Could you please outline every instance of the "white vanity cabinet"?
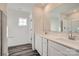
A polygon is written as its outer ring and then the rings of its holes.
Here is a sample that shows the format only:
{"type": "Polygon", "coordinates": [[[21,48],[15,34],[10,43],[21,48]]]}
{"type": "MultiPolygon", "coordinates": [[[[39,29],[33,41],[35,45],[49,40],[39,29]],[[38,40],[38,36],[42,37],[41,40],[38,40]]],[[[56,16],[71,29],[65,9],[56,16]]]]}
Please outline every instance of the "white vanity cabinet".
{"type": "Polygon", "coordinates": [[[55,46],[52,41],[48,41],[48,56],[63,56],[63,54],[59,51],[58,50],[55,46]]]}
{"type": "Polygon", "coordinates": [[[68,47],[66,47],[58,43],[52,41],[48,41],[48,56],[79,56],[79,52],[75,50],[72,48],[72,49],[68,47]]]}
{"type": "Polygon", "coordinates": [[[35,38],[35,48],[39,53],[41,56],[47,56],[47,49],[48,51],[47,44],[47,39],[44,38],[38,35],[36,35],[35,38]]]}
{"type": "Polygon", "coordinates": [[[41,56],[79,56],[79,50],[74,49],[62,44],[49,39],[48,39],[44,37],[39,36],[41,35],[36,35],[35,38],[35,48],[39,53],[41,56]]]}
{"type": "Polygon", "coordinates": [[[41,56],[43,54],[42,49],[42,37],[38,36],[40,35],[35,35],[35,48],[39,53],[41,56]]]}
{"type": "Polygon", "coordinates": [[[48,42],[46,38],[43,38],[43,48],[42,46],[43,50],[42,48],[43,52],[43,56],[47,56],[48,54],[48,50],[47,52],[48,48],[48,42]]]}

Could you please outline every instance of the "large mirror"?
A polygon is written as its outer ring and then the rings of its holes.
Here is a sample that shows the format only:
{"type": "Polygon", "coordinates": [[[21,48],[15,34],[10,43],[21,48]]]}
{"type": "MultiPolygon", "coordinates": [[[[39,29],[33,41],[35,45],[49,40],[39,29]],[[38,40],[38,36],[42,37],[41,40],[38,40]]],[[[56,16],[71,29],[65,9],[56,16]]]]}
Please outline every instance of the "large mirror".
{"type": "Polygon", "coordinates": [[[49,17],[50,21],[50,28],[52,32],[79,32],[79,22],[78,18],[79,20],[79,15],[78,11],[79,5],[78,3],[65,3],[67,4],[62,4],[57,7],[53,9],[49,12],[50,14],[50,19],[49,17]]]}

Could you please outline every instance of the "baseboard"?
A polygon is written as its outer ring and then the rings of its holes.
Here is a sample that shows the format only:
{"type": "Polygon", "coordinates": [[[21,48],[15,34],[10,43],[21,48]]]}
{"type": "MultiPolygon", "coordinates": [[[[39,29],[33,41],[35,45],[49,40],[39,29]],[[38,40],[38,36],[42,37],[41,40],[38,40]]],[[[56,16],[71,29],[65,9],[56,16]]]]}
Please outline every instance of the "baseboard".
{"type": "Polygon", "coordinates": [[[27,44],[28,45],[33,43],[27,43],[25,44],[21,44],[13,46],[8,46],[8,48],[11,47],[9,48],[15,47],[22,46],[27,44]]]}

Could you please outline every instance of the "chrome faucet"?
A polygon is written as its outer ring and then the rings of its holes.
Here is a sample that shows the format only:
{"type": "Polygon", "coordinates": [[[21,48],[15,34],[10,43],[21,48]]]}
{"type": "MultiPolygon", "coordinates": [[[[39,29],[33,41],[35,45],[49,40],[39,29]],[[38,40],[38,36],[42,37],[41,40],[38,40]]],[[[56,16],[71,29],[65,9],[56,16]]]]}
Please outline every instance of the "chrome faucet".
{"type": "Polygon", "coordinates": [[[72,31],[69,36],[68,34],[68,39],[73,40],[75,40],[75,36],[72,35],[72,31]]]}

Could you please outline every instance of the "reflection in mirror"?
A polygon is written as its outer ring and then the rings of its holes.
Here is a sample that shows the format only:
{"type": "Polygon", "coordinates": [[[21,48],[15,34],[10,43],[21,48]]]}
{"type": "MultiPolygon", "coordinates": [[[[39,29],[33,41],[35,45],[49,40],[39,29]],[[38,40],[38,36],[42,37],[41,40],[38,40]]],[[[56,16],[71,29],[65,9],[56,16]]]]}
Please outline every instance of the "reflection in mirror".
{"type": "Polygon", "coordinates": [[[68,30],[68,32],[79,32],[79,12],[76,12],[74,13],[72,12],[72,14],[69,14],[68,16],[66,16],[66,18],[64,18],[63,22],[64,24],[63,25],[64,27],[69,28],[67,29],[68,30]],[[67,23],[65,24],[65,23],[67,23]],[[67,25],[66,24],[67,24],[67,25]]]}
{"type": "Polygon", "coordinates": [[[52,17],[49,19],[53,19],[51,21],[51,31],[57,32],[61,32],[60,23],[60,21],[58,17],[52,17]]]}
{"type": "Polygon", "coordinates": [[[72,20],[72,32],[79,32],[79,11],[74,13],[70,16],[72,20]]]}
{"type": "MultiPolygon", "coordinates": [[[[78,40],[79,38],[79,13],[78,9],[75,9],[75,13],[74,10],[70,11],[72,12],[64,15],[66,16],[62,18],[64,18],[63,23],[63,27],[68,28],[66,30],[69,34],[68,38],[74,40],[78,40]]],[[[65,31],[65,30],[64,29],[64,31],[65,31]]]]}
{"type": "Polygon", "coordinates": [[[62,4],[61,6],[59,6],[51,10],[49,13],[50,14],[50,18],[49,18],[50,19],[50,26],[51,28],[50,29],[51,29],[51,31],[53,31],[53,32],[68,32],[69,34],[70,32],[79,32],[79,22],[78,19],[79,19],[79,13],[77,12],[78,14],[74,14],[74,13],[76,13],[76,10],[73,9],[78,9],[79,6],[79,4],[76,4],[76,3],[66,3],[66,4],[62,4]],[[76,20],[77,19],[77,21],[73,21],[73,19],[76,20]],[[78,16],[76,17],[76,15],[78,15],[78,16]],[[75,18],[73,18],[74,16],[75,18]],[[74,11],[72,12],[72,11],[74,11]],[[74,14],[74,15],[73,15],[74,14]],[[75,15],[75,16],[74,15],[75,15]]]}
{"type": "Polygon", "coordinates": [[[72,21],[72,32],[79,32],[79,20],[77,21],[72,21]]]}

